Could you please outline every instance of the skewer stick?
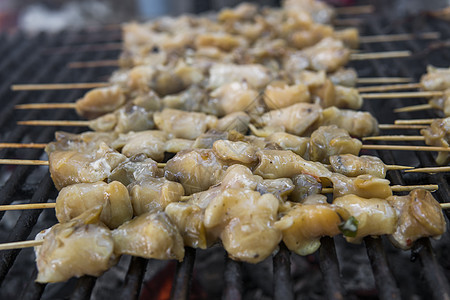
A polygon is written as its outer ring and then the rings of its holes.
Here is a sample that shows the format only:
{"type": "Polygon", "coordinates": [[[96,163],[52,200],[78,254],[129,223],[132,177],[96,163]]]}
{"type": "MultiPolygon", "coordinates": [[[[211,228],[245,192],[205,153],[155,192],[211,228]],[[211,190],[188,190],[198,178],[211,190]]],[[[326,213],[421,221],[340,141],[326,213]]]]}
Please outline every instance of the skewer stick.
{"type": "MultiPolygon", "coordinates": [[[[5,205],[0,205],[0,211],[17,210],[42,209],[50,209],[56,207],[56,203],[33,203],[31,204],[5,205]]],[[[415,189],[424,189],[430,191],[434,191],[438,190],[438,185],[411,185],[407,186],[396,185],[391,186],[392,192],[400,192],[411,191],[415,189]]],[[[330,194],[335,190],[331,187],[329,188],[322,188],[321,191],[322,194],[330,194]]],[[[188,196],[182,196],[180,201],[186,201],[192,198],[192,195],[188,196]]]]}
{"type": "MultiPolygon", "coordinates": [[[[350,60],[361,60],[376,59],[395,58],[399,58],[412,56],[410,51],[385,51],[387,52],[363,53],[354,53],[350,55],[350,60]]],[[[119,60],[99,60],[97,61],[79,61],[68,63],[68,68],[83,68],[104,67],[119,67],[119,60]]]]}
{"type": "Polygon", "coordinates": [[[31,103],[29,104],[23,104],[17,105],[16,104],[15,109],[75,109],[76,107],[76,103],[31,103]]]}
{"type": "Polygon", "coordinates": [[[376,93],[360,94],[360,96],[364,99],[381,99],[402,98],[425,98],[441,96],[445,93],[441,91],[421,91],[419,92],[406,92],[380,93],[376,93]]]}
{"type": "Polygon", "coordinates": [[[430,124],[437,119],[414,119],[412,120],[397,120],[393,123],[396,124],[411,125],[426,124],[430,124]]]}
{"type": "Polygon", "coordinates": [[[370,150],[391,150],[412,151],[433,151],[446,152],[450,152],[450,147],[446,147],[426,146],[420,146],[400,145],[362,145],[361,149],[370,150]]]}
{"type": "Polygon", "coordinates": [[[6,243],[0,244],[0,250],[6,250],[17,249],[33,247],[42,245],[44,241],[45,240],[31,240],[29,241],[25,241],[6,243]]]}
{"type": "Polygon", "coordinates": [[[407,125],[389,124],[380,124],[379,123],[378,128],[382,130],[385,129],[423,129],[427,127],[428,126],[422,125],[407,125]]]}
{"type": "Polygon", "coordinates": [[[54,208],[56,207],[56,203],[52,203],[54,202],[50,203],[34,203],[28,204],[8,205],[0,205],[0,211],[19,210],[39,209],[45,209],[54,208]]]}
{"type": "Polygon", "coordinates": [[[335,8],[336,13],[341,14],[346,14],[344,15],[352,14],[350,15],[357,14],[369,14],[374,12],[375,11],[375,7],[372,5],[359,5],[355,6],[339,7],[335,8]]]}
{"type": "Polygon", "coordinates": [[[386,136],[377,136],[365,137],[361,140],[366,141],[372,141],[376,140],[387,141],[424,141],[426,137],[422,136],[417,136],[397,135],[388,135],[386,136]]]}
{"type": "Polygon", "coordinates": [[[74,62],[68,63],[67,67],[70,68],[83,68],[102,67],[118,67],[119,65],[119,61],[117,60],[100,60],[96,61],[88,61],[74,62]]]}
{"type": "Polygon", "coordinates": [[[334,19],[332,22],[333,25],[338,26],[359,26],[364,23],[364,19],[358,18],[346,18],[344,19],[334,19]]]}
{"type": "Polygon", "coordinates": [[[77,89],[88,89],[100,87],[106,87],[112,84],[108,82],[92,82],[90,83],[73,83],[51,84],[16,84],[11,86],[12,91],[19,91],[40,90],[54,90],[77,89]]]}
{"type": "Polygon", "coordinates": [[[413,79],[412,78],[402,77],[364,77],[362,78],[357,78],[357,83],[362,84],[369,84],[388,83],[407,83],[413,81],[413,79]]]}
{"type": "Polygon", "coordinates": [[[428,104],[420,104],[422,105],[417,105],[404,107],[396,109],[394,109],[394,112],[398,113],[405,112],[419,111],[424,110],[431,109],[435,108],[432,105],[428,104]]]}
{"type": "Polygon", "coordinates": [[[49,164],[49,162],[48,161],[38,160],[31,160],[13,159],[0,159],[0,165],[25,165],[44,166],[48,166],[49,164]]]}
{"type": "Polygon", "coordinates": [[[413,169],[405,171],[405,172],[420,173],[437,173],[446,172],[450,172],[450,166],[445,166],[443,167],[435,167],[417,168],[413,169]]]}
{"type": "Polygon", "coordinates": [[[83,126],[87,127],[90,125],[90,121],[77,121],[73,120],[69,121],[65,120],[31,120],[27,121],[21,121],[17,122],[18,125],[22,125],[41,126],[83,126]]]}
{"type": "Polygon", "coordinates": [[[372,36],[361,36],[359,40],[361,44],[362,43],[366,43],[364,44],[370,43],[389,42],[404,41],[418,39],[439,39],[441,35],[440,34],[439,32],[425,32],[427,33],[413,34],[407,34],[409,33],[401,34],[378,35],[372,36]]]}
{"type": "Polygon", "coordinates": [[[410,83],[406,84],[387,85],[381,86],[369,86],[356,88],[360,92],[369,92],[386,91],[401,90],[405,90],[418,88],[422,87],[420,83],[410,83]]]}
{"type": "Polygon", "coordinates": [[[388,51],[384,52],[364,53],[354,53],[350,55],[350,60],[361,60],[378,59],[397,58],[408,57],[412,55],[411,51],[406,50],[404,51],[388,51]]]}
{"type": "Polygon", "coordinates": [[[38,143],[24,143],[26,144],[18,143],[0,143],[0,148],[27,148],[38,149],[42,149],[46,147],[47,145],[48,144],[38,143]]]}
{"type": "Polygon", "coordinates": [[[404,170],[413,169],[415,168],[410,166],[394,165],[386,165],[386,169],[389,170],[404,170]]]}

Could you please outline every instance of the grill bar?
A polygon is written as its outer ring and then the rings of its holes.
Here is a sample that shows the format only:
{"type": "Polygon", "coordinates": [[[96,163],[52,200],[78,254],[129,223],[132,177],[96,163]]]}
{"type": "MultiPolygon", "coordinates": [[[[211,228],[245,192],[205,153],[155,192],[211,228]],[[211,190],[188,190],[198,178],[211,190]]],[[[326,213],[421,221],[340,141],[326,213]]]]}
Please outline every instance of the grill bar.
{"type": "Polygon", "coordinates": [[[77,284],[70,298],[72,300],[85,300],[89,299],[96,282],[96,277],[88,276],[84,276],[79,279],[78,278],[77,284]]]}
{"type": "Polygon", "coordinates": [[[291,276],[290,259],[290,252],[282,242],[280,248],[278,252],[273,259],[273,271],[274,273],[273,286],[274,299],[280,299],[289,300],[294,299],[293,285],[291,276]]]}
{"type": "Polygon", "coordinates": [[[340,277],[339,263],[337,258],[335,246],[333,238],[327,237],[321,238],[321,246],[319,252],[320,261],[319,262],[323,277],[324,281],[326,299],[335,300],[341,300],[345,299],[344,294],[344,290],[341,284],[340,277]]]}
{"type": "Polygon", "coordinates": [[[415,246],[413,250],[418,256],[422,266],[425,280],[430,287],[431,292],[434,299],[439,300],[443,299],[448,300],[450,299],[450,290],[448,280],[444,274],[441,266],[437,261],[432,249],[429,239],[422,239],[417,241],[415,246]]]}
{"type": "Polygon", "coordinates": [[[143,258],[137,257],[132,257],[128,271],[125,279],[124,286],[122,289],[122,299],[138,299],[142,284],[143,279],[148,265],[148,260],[143,258]]]}
{"type": "Polygon", "coordinates": [[[238,262],[232,260],[226,256],[226,261],[224,277],[225,286],[222,298],[224,300],[238,300],[242,299],[243,284],[242,279],[242,263],[238,262]]]}
{"type": "Polygon", "coordinates": [[[35,265],[31,276],[28,281],[26,288],[24,289],[23,290],[19,298],[20,299],[32,300],[36,300],[40,299],[45,290],[46,284],[41,284],[34,281],[34,280],[37,276],[37,269],[35,265]]]}
{"type": "Polygon", "coordinates": [[[395,282],[395,279],[392,274],[389,266],[387,262],[386,255],[380,238],[375,239],[367,236],[364,240],[366,245],[367,253],[370,260],[371,265],[375,279],[375,283],[377,288],[379,292],[379,298],[382,300],[390,300],[401,299],[400,291],[395,282]]]}
{"type": "Polygon", "coordinates": [[[189,299],[190,288],[192,279],[192,274],[194,266],[195,258],[195,249],[186,246],[185,251],[185,256],[183,262],[178,262],[175,273],[170,299],[189,299]]]}

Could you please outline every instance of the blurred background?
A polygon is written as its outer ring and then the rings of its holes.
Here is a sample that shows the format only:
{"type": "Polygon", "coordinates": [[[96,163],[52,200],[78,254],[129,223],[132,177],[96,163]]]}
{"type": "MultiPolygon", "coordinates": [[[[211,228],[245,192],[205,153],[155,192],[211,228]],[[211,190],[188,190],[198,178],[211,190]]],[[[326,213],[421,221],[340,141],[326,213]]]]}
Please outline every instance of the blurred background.
{"type": "MultiPolygon", "coordinates": [[[[75,30],[82,28],[118,23],[133,20],[144,21],[162,15],[177,15],[183,13],[198,13],[217,10],[226,6],[233,6],[244,1],[236,0],[135,0],[131,1],[113,0],[76,1],[70,0],[43,0],[39,1],[27,0],[0,0],[0,31],[15,31],[19,29],[31,33],[46,31],[54,32],[70,28],[75,30]]],[[[391,5],[397,16],[416,13],[422,11],[440,9],[450,5],[450,0],[400,0],[391,5]]],[[[329,3],[341,6],[358,4],[358,0],[324,0],[329,3]]],[[[282,0],[250,0],[247,2],[256,2],[262,5],[278,6],[282,0]]]]}

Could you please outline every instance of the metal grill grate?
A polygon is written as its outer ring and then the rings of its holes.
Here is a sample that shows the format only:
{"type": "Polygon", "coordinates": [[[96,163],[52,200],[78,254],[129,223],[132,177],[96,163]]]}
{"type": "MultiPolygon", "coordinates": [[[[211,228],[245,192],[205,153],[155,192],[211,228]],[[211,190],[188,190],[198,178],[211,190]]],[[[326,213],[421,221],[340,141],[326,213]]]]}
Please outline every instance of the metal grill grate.
{"type": "MultiPolygon", "coordinates": [[[[0,97],[3,107],[0,113],[1,141],[45,143],[53,139],[54,128],[34,128],[15,126],[16,120],[37,119],[77,119],[73,112],[63,110],[51,112],[13,112],[13,106],[18,103],[60,101],[71,102],[82,95],[83,91],[10,92],[10,84],[17,83],[77,82],[97,81],[111,72],[111,68],[72,70],[65,68],[67,63],[73,61],[112,59],[117,58],[118,52],[68,52],[50,56],[45,54],[47,49],[51,47],[107,41],[114,42],[121,36],[116,32],[104,33],[88,31],[84,32],[65,32],[55,35],[43,35],[28,37],[20,33],[13,36],[0,35],[0,54],[3,59],[0,63],[0,97]]],[[[46,169],[26,166],[1,166],[2,182],[0,204],[10,204],[14,201],[28,199],[30,203],[43,202],[55,197],[56,192],[46,169]]],[[[28,250],[0,251],[0,284],[13,286],[22,291],[20,299],[30,299],[51,298],[55,289],[34,282],[36,275],[32,251],[28,250]],[[20,268],[26,268],[29,278],[19,278],[15,275],[20,268]]],[[[382,299],[400,299],[408,296],[404,283],[398,276],[399,270],[390,269],[392,252],[383,239],[365,238],[364,242],[377,290],[375,297],[382,299]]],[[[353,63],[361,76],[397,76],[418,78],[428,64],[446,67],[450,62],[448,49],[443,48],[411,59],[362,62],[353,63]]],[[[322,296],[331,299],[344,299],[349,296],[357,297],[345,287],[341,274],[343,261],[341,253],[342,247],[337,239],[323,238],[320,252],[315,255],[323,277],[322,296]]],[[[425,239],[417,242],[412,252],[420,261],[420,267],[415,264],[425,279],[417,289],[427,291],[436,299],[446,299],[450,298],[449,281],[449,270],[441,268],[442,261],[437,261],[429,240],[425,239]]],[[[40,210],[22,211],[6,221],[5,213],[0,212],[0,228],[10,230],[2,242],[17,241],[33,238],[36,232],[50,226],[57,220],[40,210]],[[10,229],[4,223],[16,222],[10,229]]],[[[424,17],[406,21],[398,20],[394,22],[378,16],[367,17],[363,31],[365,35],[412,32],[420,25],[422,31],[441,31],[443,41],[450,39],[450,31],[446,23],[424,17]]],[[[295,299],[294,287],[296,283],[293,277],[291,267],[295,267],[295,261],[284,245],[280,245],[280,249],[273,259],[273,280],[272,295],[274,299],[295,299]]],[[[244,299],[248,281],[245,275],[253,267],[225,258],[222,299],[244,299]]],[[[132,257],[116,294],[125,299],[138,299],[147,268],[155,267],[154,261],[132,257]]],[[[184,262],[177,264],[171,295],[171,299],[188,299],[193,278],[196,250],[187,248],[184,262]]],[[[394,184],[438,183],[440,188],[435,197],[442,202],[446,202],[449,194],[448,175],[403,175],[398,171],[390,171],[389,180],[394,184]]],[[[411,104],[410,100],[378,100],[366,101],[364,108],[374,113],[381,123],[392,123],[398,116],[393,114],[392,109],[411,104]]],[[[71,281],[63,287],[71,289],[62,296],[72,299],[84,299],[95,298],[95,285],[103,279],[87,276],[71,281]]],[[[432,153],[413,153],[407,156],[389,151],[374,152],[387,164],[434,165],[432,153]]],[[[362,49],[370,51],[389,51],[401,49],[409,49],[416,53],[423,53],[430,42],[420,41],[366,45],[362,49]]],[[[42,154],[41,150],[0,150],[0,158],[10,158],[39,159],[42,154]]],[[[434,110],[419,113],[410,113],[399,115],[403,118],[420,118],[436,117],[434,110]]],[[[405,274],[407,278],[417,274],[405,274]]]]}

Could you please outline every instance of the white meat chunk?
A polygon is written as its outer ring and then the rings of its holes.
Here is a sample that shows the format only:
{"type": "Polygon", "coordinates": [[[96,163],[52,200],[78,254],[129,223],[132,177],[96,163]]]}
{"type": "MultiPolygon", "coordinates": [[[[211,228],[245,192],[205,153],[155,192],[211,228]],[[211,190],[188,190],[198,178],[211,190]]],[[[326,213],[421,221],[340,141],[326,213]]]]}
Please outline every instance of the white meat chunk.
{"type": "Polygon", "coordinates": [[[410,192],[410,194],[405,196],[394,196],[389,198],[388,202],[397,210],[398,220],[395,231],[389,237],[390,241],[397,247],[405,250],[410,248],[417,239],[424,237],[432,237],[436,239],[440,237],[446,230],[446,222],[441,208],[439,204],[429,192],[421,189],[417,189],[410,192]]]}
{"type": "Polygon", "coordinates": [[[173,158],[168,161],[165,167],[165,177],[170,180],[181,183],[183,186],[187,195],[206,190],[217,183],[224,173],[225,167],[219,160],[214,153],[212,149],[196,149],[192,150],[188,150],[177,153],[173,158]]]}
{"type": "Polygon", "coordinates": [[[321,118],[322,110],[320,106],[316,104],[304,103],[298,103],[291,106],[284,108],[270,111],[261,116],[260,121],[263,126],[267,126],[282,127],[289,133],[301,136],[303,134],[316,122],[321,118]]]}
{"type": "Polygon", "coordinates": [[[450,68],[438,68],[431,66],[427,66],[427,73],[422,76],[420,82],[423,89],[429,91],[443,91],[450,88],[450,68]]]}
{"type": "Polygon", "coordinates": [[[329,78],[332,82],[333,84],[346,87],[355,87],[357,83],[358,75],[355,69],[351,68],[340,68],[335,72],[331,74],[329,74],[329,78]]]}
{"type": "Polygon", "coordinates": [[[255,64],[238,65],[232,64],[222,64],[218,63],[213,65],[210,70],[209,84],[208,84],[210,88],[217,88],[229,83],[236,82],[246,82],[250,87],[258,90],[263,88],[269,83],[272,78],[270,71],[265,67],[261,65],[255,64]]]}
{"type": "Polygon", "coordinates": [[[373,198],[386,199],[392,195],[392,191],[389,180],[380,178],[370,175],[360,175],[356,177],[348,177],[342,174],[334,173],[330,178],[333,183],[333,197],[335,198],[350,194],[365,198],[373,198]]]}
{"type": "Polygon", "coordinates": [[[246,134],[247,133],[250,122],[250,117],[247,113],[243,112],[235,112],[233,113],[227,114],[227,115],[219,119],[215,128],[220,131],[226,131],[228,132],[233,130],[238,132],[242,134],[246,134]]]}
{"type": "Polygon", "coordinates": [[[323,110],[322,119],[320,125],[326,126],[329,125],[335,125],[339,127],[348,131],[351,136],[361,137],[377,135],[379,131],[378,124],[377,120],[368,112],[356,111],[351,110],[339,109],[335,107],[330,107],[323,110]]]}
{"type": "Polygon", "coordinates": [[[321,246],[320,238],[324,236],[328,236],[332,237],[340,233],[339,225],[351,216],[346,210],[334,205],[327,204],[325,200],[325,203],[307,204],[295,204],[280,220],[275,223],[275,226],[282,231],[283,241],[290,250],[300,255],[308,255],[313,253],[321,246]]]}
{"type": "Polygon", "coordinates": [[[55,141],[48,143],[45,149],[46,153],[49,154],[54,151],[65,151],[69,150],[88,151],[92,149],[96,149],[101,142],[103,142],[108,145],[111,145],[113,141],[117,139],[117,133],[113,132],[94,132],[90,131],[84,132],[80,134],[75,134],[61,131],[57,131],[55,134],[55,141]]]}
{"type": "Polygon", "coordinates": [[[56,217],[60,223],[68,222],[88,210],[97,206],[101,206],[102,210],[100,216],[100,221],[110,228],[113,229],[131,219],[133,215],[133,210],[127,188],[119,182],[115,181],[108,184],[104,182],[88,183],[84,183],[76,184],[64,187],[60,192],[56,200],[56,217]]]}
{"type": "Polygon", "coordinates": [[[302,173],[309,174],[317,178],[329,178],[332,173],[320,163],[316,162],[308,161],[297,155],[291,151],[281,150],[261,150],[256,152],[259,162],[259,163],[254,170],[254,174],[261,176],[266,179],[286,178],[290,178],[302,173]]]}
{"type": "Polygon", "coordinates": [[[133,210],[136,216],[149,212],[160,210],[164,210],[169,203],[181,201],[181,198],[184,194],[184,187],[179,183],[171,181],[164,178],[146,178],[146,179],[135,182],[129,185],[128,188],[130,193],[133,210]]]}
{"type": "Polygon", "coordinates": [[[219,111],[219,116],[223,116],[232,113],[243,111],[252,111],[259,103],[259,92],[254,89],[250,88],[246,82],[232,82],[223,85],[219,87],[210,93],[211,98],[212,97],[211,101],[216,102],[217,100],[219,111]]]}
{"type": "Polygon", "coordinates": [[[112,86],[97,88],[91,90],[84,95],[84,97],[76,101],[76,110],[79,115],[88,119],[92,119],[111,112],[124,105],[126,101],[125,91],[120,87],[116,85],[112,85],[112,86]]]}
{"type": "Polygon", "coordinates": [[[104,143],[100,143],[99,146],[90,153],[80,152],[74,150],[64,151],[54,151],[49,154],[49,167],[51,176],[56,187],[59,190],[64,187],[72,184],[81,183],[92,183],[105,180],[110,176],[112,171],[122,162],[126,160],[125,156],[111,148],[104,143]]]}
{"type": "Polygon", "coordinates": [[[36,240],[44,240],[44,243],[40,246],[35,247],[36,260],[38,271],[38,275],[36,281],[40,283],[49,283],[66,281],[72,277],[80,277],[86,275],[95,276],[99,276],[116,263],[117,258],[114,252],[114,242],[112,238],[111,231],[103,224],[99,222],[99,218],[101,211],[101,207],[97,207],[88,211],[66,223],[59,223],[48,229],[41,232],[36,236],[36,240]]]}
{"type": "Polygon", "coordinates": [[[114,251],[117,255],[126,254],[146,258],[151,258],[164,260],[175,259],[182,262],[184,255],[184,249],[183,240],[178,230],[164,212],[151,213],[151,212],[136,217],[132,220],[125,223],[116,229],[112,231],[112,235],[115,245],[114,251]]]}
{"type": "Polygon", "coordinates": [[[263,98],[266,105],[270,110],[279,109],[301,102],[310,102],[310,94],[307,86],[303,84],[287,85],[286,83],[282,83],[273,83],[267,86],[264,92],[264,96],[263,98]]]}
{"type": "Polygon", "coordinates": [[[338,128],[335,124],[330,126],[321,126],[311,134],[311,138],[309,144],[309,158],[314,161],[318,161],[324,163],[329,163],[329,157],[333,155],[344,154],[351,154],[358,155],[362,146],[362,142],[357,139],[351,138],[347,131],[344,129],[338,128]]]}
{"type": "Polygon", "coordinates": [[[144,154],[138,154],[129,158],[121,163],[113,170],[108,178],[108,182],[118,181],[127,186],[131,183],[153,177],[155,177],[159,174],[158,167],[157,163],[153,160],[149,158],[144,154]]]}
{"type": "Polygon", "coordinates": [[[154,113],[154,120],[157,127],[161,130],[174,135],[175,137],[187,139],[194,139],[196,138],[209,129],[215,127],[217,123],[217,117],[211,115],[207,115],[203,113],[192,112],[188,112],[172,109],[165,109],[161,112],[154,113]]]}
{"type": "Polygon", "coordinates": [[[239,163],[245,165],[249,165],[257,161],[256,152],[257,149],[250,144],[245,142],[239,141],[234,142],[227,140],[219,140],[215,141],[212,147],[214,154],[221,160],[230,164],[239,163]]]}
{"type": "Polygon", "coordinates": [[[334,200],[332,204],[345,209],[349,212],[351,216],[355,217],[358,222],[356,235],[353,237],[346,237],[347,241],[353,243],[360,243],[363,237],[368,236],[378,236],[386,234],[388,235],[395,232],[397,221],[397,213],[387,200],[374,198],[368,199],[353,195],[345,195],[334,200]]]}
{"type": "Polygon", "coordinates": [[[342,154],[340,155],[334,155],[329,157],[330,163],[333,171],[344,175],[350,177],[354,177],[366,174],[374,176],[380,178],[385,178],[387,169],[386,165],[382,162],[380,158],[374,156],[370,156],[366,155],[358,156],[351,154],[342,154]]]}
{"type": "Polygon", "coordinates": [[[260,193],[254,191],[241,189],[226,189],[218,196],[214,198],[205,210],[204,223],[206,229],[210,231],[215,232],[220,236],[225,249],[230,257],[236,260],[254,263],[260,262],[269,256],[276,248],[281,239],[281,232],[273,226],[276,220],[279,202],[273,195],[269,194],[260,195],[260,193]]]}
{"type": "Polygon", "coordinates": [[[318,180],[318,179],[311,175],[305,174],[300,174],[293,177],[292,181],[294,185],[294,189],[290,195],[290,200],[296,202],[303,202],[308,196],[315,195],[320,193],[322,189],[322,184],[318,180]]]}
{"type": "MultiPolygon", "coordinates": [[[[437,119],[432,122],[429,127],[421,130],[420,133],[424,136],[426,145],[443,147],[448,148],[450,145],[450,117],[443,119],[437,119]]],[[[436,158],[436,163],[439,165],[447,165],[450,161],[450,152],[439,152],[436,158]]]]}
{"type": "Polygon", "coordinates": [[[291,134],[283,132],[275,132],[266,137],[266,141],[277,144],[279,146],[284,150],[290,150],[304,158],[308,158],[309,146],[309,138],[301,137],[291,134]]]}
{"type": "Polygon", "coordinates": [[[126,134],[120,135],[118,140],[113,143],[113,147],[117,149],[122,149],[121,151],[125,156],[130,157],[139,154],[144,154],[148,157],[156,161],[162,161],[164,157],[165,144],[169,136],[166,132],[157,130],[146,130],[148,131],[132,132],[126,134]]]}

